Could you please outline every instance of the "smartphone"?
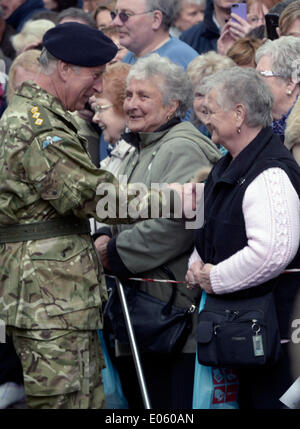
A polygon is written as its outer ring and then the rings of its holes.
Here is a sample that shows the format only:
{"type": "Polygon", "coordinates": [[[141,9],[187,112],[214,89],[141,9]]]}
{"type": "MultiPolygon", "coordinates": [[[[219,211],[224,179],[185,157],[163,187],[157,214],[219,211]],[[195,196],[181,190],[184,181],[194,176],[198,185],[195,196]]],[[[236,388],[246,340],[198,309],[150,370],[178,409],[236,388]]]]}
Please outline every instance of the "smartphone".
{"type": "MultiPolygon", "coordinates": [[[[247,21],[247,4],[245,3],[233,3],[231,7],[231,13],[234,13],[246,21],[247,21]]],[[[232,20],[233,22],[237,22],[233,17],[232,20]]]]}
{"type": "Polygon", "coordinates": [[[278,27],[279,19],[279,15],[277,14],[271,13],[267,13],[265,16],[266,25],[267,35],[268,39],[273,40],[277,39],[278,37],[278,33],[277,35],[276,28],[278,27]]]}

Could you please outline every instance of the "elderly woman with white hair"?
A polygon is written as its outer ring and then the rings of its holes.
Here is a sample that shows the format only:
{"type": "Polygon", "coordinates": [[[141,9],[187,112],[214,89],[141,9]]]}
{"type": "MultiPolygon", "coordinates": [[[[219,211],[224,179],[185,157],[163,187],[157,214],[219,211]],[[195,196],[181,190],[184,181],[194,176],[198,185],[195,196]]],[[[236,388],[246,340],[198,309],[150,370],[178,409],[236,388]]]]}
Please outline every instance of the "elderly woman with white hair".
{"type": "MultiPolygon", "coordinates": [[[[232,68],[236,65],[232,59],[224,55],[222,55],[214,51],[209,51],[197,57],[189,63],[187,70],[188,75],[193,85],[193,109],[194,119],[192,116],[192,120],[202,133],[210,138],[210,134],[202,120],[202,104],[204,97],[201,91],[201,84],[206,77],[213,74],[219,70],[232,68]]],[[[224,149],[218,146],[221,151],[224,149]]]]}
{"type": "Polygon", "coordinates": [[[274,96],[274,102],[272,112],[273,120],[272,127],[274,132],[280,136],[283,142],[287,119],[299,95],[300,90],[299,81],[299,76],[300,42],[300,38],[289,36],[283,36],[273,41],[269,40],[260,47],[256,52],[256,68],[269,86],[274,96]]]}
{"type": "Polygon", "coordinates": [[[54,27],[55,25],[53,22],[47,19],[40,19],[34,20],[27,21],[22,29],[19,33],[11,37],[12,44],[18,55],[26,50],[31,49],[36,49],[42,44],[42,40],[44,35],[49,29],[54,27]]]}
{"type": "MultiPolygon", "coordinates": [[[[283,404],[278,400],[294,381],[290,369],[289,352],[287,347],[292,335],[292,316],[294,301],[299,288],[299,274],[282,274],[287,269],[300,268],[300,241],[300,170],[293,157],[270,128],[273,97],[268,87],[255,70],[236,67],[229,71],[220,71],[208,78],[204,87],[205,97],[203,104],[207,117],[206,122],[212,132],[212,142],[222,144],[229,151],[213,168],[204,187],[204,225],[195,233],[195,249],[191,257],[186,278],[188,282],[196,282],[207,294],[207,299],[216,300],[221,298],[232,301],[237,298],[241,301],[256,298],[272,291],[278,320],[279,332],[276,347],[281,350],[281,357],[272,365],[253,368],[237,366],[240,381],[239,400],[240,408],[282,408],[283,404]]],[[[265,350],[271,345],[264,343],[265,350]]],[[[237,332],[235,337],[242,338],[237,332]]],[[[228,347],[234,346],[233,341],[228,347]]],[[[297,312],[300,319],[299,308],[297,312]]]]}
{"type": "MultiPolygon", "coordinates": [[[[153,183],[184,183],[190,181],[200,166],[209,168],[220,158],[220,153],[210,140],[204,136],[188,121],[181,122],[191,104],[192,96],[192,86],[183,68],[156,54],[140,59],[129,71],[124,104],[127,125],[130,132],[122,136],[137,149],[124,160],[119,173],[127,176],[128,183],[141,183],[150,188],[153,183]]],[[[193,230],[186,230],[184,222],[177,219],[153,219],[140,222],[125,228],[118,224],[115,235],[110,231],[103,231],[103,235],[96,240],[101,260],[105,269],[122,279],[141,277],[143,282],[136,283],[126,280],[125,285],[133,291],[137,289],[145,294],[149,302],[150,314],[145,314],[132,298],[128,297],[129,307],[134,301],[134,311],[139,311],[142,315],[141,323],[147,323],[147,333],[160,321],[155,314],[157,301],[191,312],[199,301],[199,291],[190,290],[181,284],[151,282],[146,279],[159,279],[184,281],[189,256],[193,246],[193,230]]],[[[196,344],[192,330],[184,332],[177,344],[172,344],[173,339],[168,335],[162,340],[158,334],[141,335],[141,324],[136,322],[134,326],[139,347],[142,352],[142,363],[153,409],[154,408],[175,409],[192,408],[193,379],[196,344]]],[[[113,333],[117,341],[117,362],[124,391],[131,408],[143,408],[137,381],[134,375],[133,359],[124,348],[124,326],[119,330],[116,324],[120,323],[120,303],[112,308],[113,293],[106,307],[111,308],[110,319],[113,333]]],[[[196,316],[194,311],[191,328],[195,328],[196,316]]]]}

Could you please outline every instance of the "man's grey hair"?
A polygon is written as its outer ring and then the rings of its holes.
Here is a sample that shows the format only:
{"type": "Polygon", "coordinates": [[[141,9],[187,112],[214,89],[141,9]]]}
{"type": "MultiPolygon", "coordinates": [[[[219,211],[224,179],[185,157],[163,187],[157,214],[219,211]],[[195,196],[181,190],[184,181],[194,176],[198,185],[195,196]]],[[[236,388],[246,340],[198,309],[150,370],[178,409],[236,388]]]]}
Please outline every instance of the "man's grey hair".
{"type": "Polygon", "coordinates": [[[270,57],[271,61],[271,69],[274,73],[279,75],[282,79],[287,80],[294,78],[293,80],[299,83],[299,73],[293,73],[299,69],[300,57],[300,38],[292,36],[283,36],[278,39],[274,40],[267,40],[256,52],[255,59],[257,64],[264,55],[270,57]]]}
{"type": "Polygon", "coordinates": [[[46,75],[51,75],[54,71],[57,65],[58,59],[55,57],[44,47],[42,50],[40,55],[38,59],[39,65],[40,63],[42,73],[46,75]]]}
{"type": "MultiPolygon", "coordinates": [[[[40,57],[39,55],[38,61],[41,67],[41,72],[46,75],[51,75],[55,70],[57,66],[58,61],[59,60],[55,57],[44,47],[41,52],[40,57]]],[[[71,65],[71,66],[76,73],[79,73],[80,70],[80,66],[75,65],[71,65]]]]}
{"type": "Polygon", "coordinates": [[[146,0],[146,8],[148,11],[152,11],[157,10],[161,11],[163,17],[162,20],[162,24],[165,30],[168,30],[171,26],[174,20],[178,14],[180,10],[181,6],[181,1],[179,0],[146,0]]]}
{"type": "Polygon", "coordinates": [[[200,6],[204,5],[205,8],[206,4],[206,0],[180,0],[179,3],[179,7],[174,18],[175,21],[178,17],[179,18],[181,11],[186,7],[184,6],[195,5],[200,6]]]}
{"type": "Polygon", "coordinates": [[[241,104],[245,107],[246,113],[245,123],[250,127],[254,128],[259,126],[266,127],[272,122],[273,95],[270,89],[256,70],[252,68],[242,68],[237,66],[227,70],[221,70],[205,78],[201,87],[201,94],[206,95],[213,89],[217,91],[217,101],[221,108],[227,111],[234,108],[237,104],[241,104]]]}
{"type": "Polygon", "coordinates": [[[69,18],[74,19],[74,22],[77,22],[78,19],[91,27],[95,29],[97,29],[97,25],[95,19],[88,13],[81,9],[73,7],[71,7],[61,11],[57,16],[56,20],[56,24],[58,24],[65,18],[69,18]]]}
{"type": "Polygon", "coordinates": [[[144,80],[156,78],[161,91],[163,102],[163,107],[169,104],[174,100],[179,101],[179,105],[175,113],[175,117],[184,118],[188,110],[192,105],[192,84],[185,70],[181,66],[177,65],[165,57],[162,57],[155,53],[138,60],[130,69],[127,79],[127,85],[130,83],[131,79],[144,80]]]}

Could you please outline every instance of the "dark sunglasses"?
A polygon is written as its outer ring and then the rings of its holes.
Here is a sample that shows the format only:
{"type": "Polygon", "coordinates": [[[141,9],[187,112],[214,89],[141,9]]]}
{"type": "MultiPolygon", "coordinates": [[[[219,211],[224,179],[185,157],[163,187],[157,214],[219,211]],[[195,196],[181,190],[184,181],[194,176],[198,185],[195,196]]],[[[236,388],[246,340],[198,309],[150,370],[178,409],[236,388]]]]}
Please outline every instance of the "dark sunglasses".
{"type": "Polygon", "coordinates": [[[124,23],[128,21],[130,17],[145,14],[153,12],[151,11],[147,11],[139,13],[136,13],[134,14],[123,11],[120,12],[116,11],[110,11],[111,17],[113,21],[118,15],[119,17],[120,21],[124,23]]]}

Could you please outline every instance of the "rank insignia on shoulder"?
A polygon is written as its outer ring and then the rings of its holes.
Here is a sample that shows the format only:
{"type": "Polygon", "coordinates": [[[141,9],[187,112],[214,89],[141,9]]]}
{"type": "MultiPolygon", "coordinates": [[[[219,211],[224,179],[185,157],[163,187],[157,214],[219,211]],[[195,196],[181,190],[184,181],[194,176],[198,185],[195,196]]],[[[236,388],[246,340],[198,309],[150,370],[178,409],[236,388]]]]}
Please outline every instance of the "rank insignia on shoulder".
{"type": "Polygon", "coordinates": [[[43,123],[44,121],[41,117],[40,119],[40,115],[39,108],[37,106],[33,106],[31,110],[33,120],[34,119],[36,119],[34,123],[36,125],[41,126],[43,123]]]}
{"type": "Polygon", "coordinates": [[[45,140],[42,143],[42,149],[44,149],[50,144],[58,142],[62,140],[62,138],[57,136],[47,136],[45,140]]]}

